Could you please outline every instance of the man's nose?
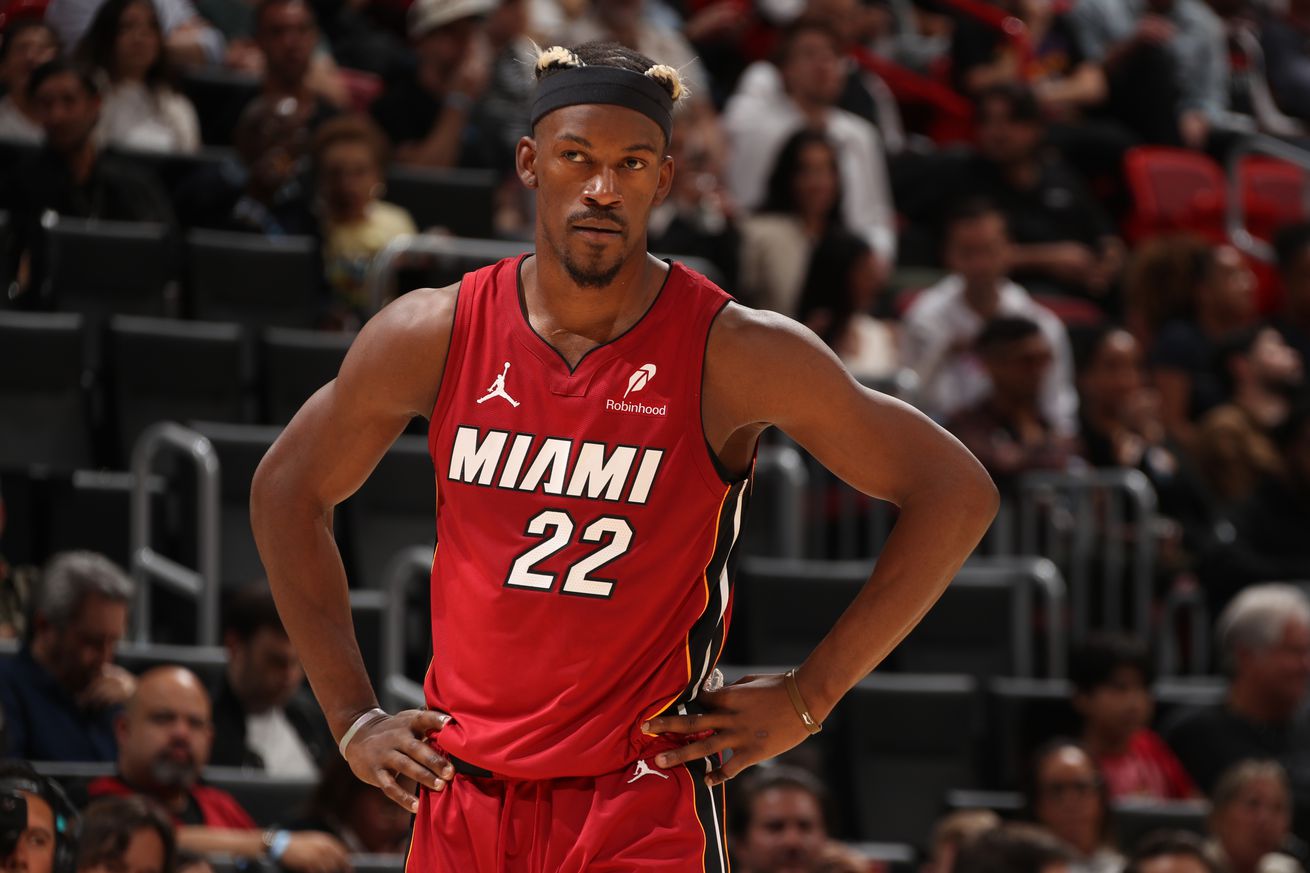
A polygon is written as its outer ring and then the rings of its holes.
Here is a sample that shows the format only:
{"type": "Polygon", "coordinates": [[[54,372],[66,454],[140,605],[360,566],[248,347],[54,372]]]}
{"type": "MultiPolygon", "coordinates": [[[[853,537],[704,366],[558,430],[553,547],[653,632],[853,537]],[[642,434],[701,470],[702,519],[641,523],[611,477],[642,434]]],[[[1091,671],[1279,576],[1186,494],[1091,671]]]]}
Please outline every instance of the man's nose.
{"type": "Polygon", "coordinates": [[[587,201],[603,206],[613,206],[618,204],[621,198],[616,186],[616,175],[611,167],[603,167],[590,178],[584,188],[583,195],[587,201]]]}

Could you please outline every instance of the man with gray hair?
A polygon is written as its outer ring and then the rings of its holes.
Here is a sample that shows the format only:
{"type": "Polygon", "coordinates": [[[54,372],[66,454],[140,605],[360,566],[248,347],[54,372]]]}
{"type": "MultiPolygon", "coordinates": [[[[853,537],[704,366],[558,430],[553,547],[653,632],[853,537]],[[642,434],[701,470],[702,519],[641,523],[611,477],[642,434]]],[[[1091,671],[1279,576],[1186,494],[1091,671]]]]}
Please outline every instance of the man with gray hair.
{"type": "Polygon", "coordinates": [[[1276,759],[1286,768],[1292,784],[1298,836],[1310,835],[1310,728],[1304,712],[1310,678],[1310,600],[1298,587],[1282,584],[1265,584],[1247,588],[1227,605],[1215,627],[1223,667],[1230,679],[1226,700],[1219,706],[1183,714],[1163,734],[1197,784],[1210,795],[1224,771],[1244,759],[1276,759]]]}
{"type": "Polygon", "coordinates": [[[117,754],[112,722],[115,712],[134,690],[135,680],[126,670],[112,663],[115,648],[126,632],[129,602],[133,592],[132,582],[119,567],[102,555],[84,550],[58,554],[47,563],[34,594],[27,638],[19,654],[0,661],[0,703],[4,718],[4,747],[6,756],[39,761],[114,761],[117,754]]]}

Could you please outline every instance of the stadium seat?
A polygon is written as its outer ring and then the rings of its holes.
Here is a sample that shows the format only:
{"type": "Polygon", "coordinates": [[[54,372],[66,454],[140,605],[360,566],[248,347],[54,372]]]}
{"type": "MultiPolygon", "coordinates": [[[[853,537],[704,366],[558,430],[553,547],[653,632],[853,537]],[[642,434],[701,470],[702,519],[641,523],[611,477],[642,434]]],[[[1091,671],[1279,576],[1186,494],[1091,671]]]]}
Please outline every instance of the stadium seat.
{"type": "Polygon", "coordinates": [[[385,200],[407,209],[421,231],[440,226],[456,236],[488,239],[494,236],[494,194],[497,183],[497,173],[487,170],[453,169],[436,169],[408,166],[393,166],[387,174],[385,200]]]}
{"type": "Polygon", "coordinates": [[[936,604],[896,650],[894,656],[897,668],[916,673],[957,672],[982,677],[992,675],[1015,676],[1022,641],[1032,636],[1032,617],[1018,614],[1017,592],[1024,583],[1017,574],[1002,568],[976,568],[965,566],[959,573],[936,604]]]}
{"type": "Polygon", "coordinates": [[[401,436],[388,451],[364,484],[344,505],[348,528],[347,540],[353,560],[355,581],[369,588],[382,588],[385,583],[384,574],[391,559],[398,551],[411,546],[433,546],[435,542],[435,475],[425,437],[401,436]]]}
{"type": "Polygon", "coordinates": [[[859,683],[838,706],[842,747],[842,771],[849,780],[856,830],[861,840],[908,842],[924,846],[949,789],[975,785],[974,744],[982,722],[976,680],[965,675],[874,674],[859,683]]]}
{"type": "Polygon", "coordinates": [[[254,76],[217,67],[191,67],[180,79],[181,90],[195,107],[200,124],[202,142],[210,146],[230,146],[236,126],[245,107],[259,94],[260,80],[254,76]]]}
{"type": "Polygon", "coordinates": [[[207,230],[192,230],[186,237],[185,275],[193,313],[196,318],[217,321],[234,321],[256,327],[276,326],[306,328],[314,326],[320,311],[323,290],[322,267],[315,241],[308,237],[267,238],[261,235],[207,230]]]}
{"type": "Polygon", "coordinates": [[[88,374],[85,357],[86,340],[83,316],[69,313],[46,314],[0,311],[0,422],[0,471],[26,471],[35,465],[55,470],[70,470],[87,466],[92,462],[91,425],[85,386],[88,374]]]}
{"type": "Polygon", "coordinates": [[[729,636],[734,660],[746,664],[800,664],[819,642],[850,603],[871,573],[872,561],[829,562],[795,560],[793,559],[746,558],[741,565],[735,585],[733,633],[729,636]],[[740,649],[731,639],[734,634],[739,637],[740,649]]]}
{"type": "Polygon", "coordinates": [[[58,310],[80,312],[94,318],[101,318],[116,314],[129,315],[163,316],[176,309],[176,256],[174,239],[169,228],[163,224],[58,218],[46,226],[45,237],[49,263],[43,294],[58,310]]]}
{"type": "MultiPolygon", "coordinates": [[[[122,567],[130,566],[131,520],[131,495],[135,478],[127,471],[77,470],[69,474],[50,478],[46,483],[45,507],[49,513],[43,520],[46,526],[43,541],[47,553],[76,549],[89,549],[105,555],[122,567]]],[[[164,535],[162,506],[167,498],[163,479],[157,476],[150,479],[149,492],[156,508],[156,539],[164,535]]]]}
{"type": "Polygon", "coordinates": [[[206,146],[193,153],[135,150],[115,148],[112,153],[152,173],[169,192],[176,192],[180,186],[199,171],[238,160],[236,153],[232,148],[216,146],[206,146]]]}
{"type": "Polygon", "coordinates": [[[1129,150],[1125,157],[1125,177],[1134,205],[1133,212],[1125,222],[1125,236],[1134,243],[1161,233],[1190,231],[1216,241],[1224,240],[1225,179],[1220,165],[1203,153],[1182,149],[1152,146],[1140,146],[1129,150]]]}
{"type": "Polygon", "coordinates": [[[1158,729],[1163,729],[1165,725],[1193,710],[1217,707],[1222,704],[1227,695],[1228,683],[1219,676],[1192,679],[1166,678],[1158,680],[1152,687],[1152,695],[1155,701],[1155,724],[1158,729]]]}
{"type": "Polygon", "coordinates": [[[1245,155],[1237,162],[1237,179],[1242,196],[1247,228],[1256,238],[1271,241],[1279,228],[1305,220],[1307,187],[1310,177],[1305,169],[1289,162],[1262,155],[1245,155]]]}
{"type": "Polygon", "coordinates": [[[1210,808],[1209,803],[1203,800],[1186,801],[1130,800],[1120,800],[1113,804],[1112,822],[1117,845],[1129,851],[1146,835],[1158,830],[1187,831],[1202,837],[1207,837],[1207,819],[1210,808]]]}
{"type": "Polygon", "coordinates": [[[988,765],[981,775],[989,786],[1005,790],[1021,789],[1032,753],[1043,743],[1058,736],[1078,736],[1079,722],[1071,702],[1072,687],[1066,680],[1039,680],[997,676],[986,684],[986,693],[988,765]]]}
{"type": "Polygon", "coordinates": [[[107,343],[107,374],[123,463],[125,467],[136,439],[147,426],[162,419],[183,422],[194,419],[239,422],[254,420],[247,390],[249,383],[249,349],[239,326],[232,324],[200,323],[123,316],[111,319],[107,343]]]}
{"type": "Polygon", "coordinates": [[[261,345],[261,387],[263,407],[263,420],[271,424],[285,424],[314,392],[335,377],[355,335],[351,334],[282,328],[271,328],[263,333],[261,345]]]}
{"type": "Polygon", "coordinates": [[[285,826],[304,816],[307,803],[317,784],[317,779],[298,779],[271,777],[261,772],[232,767],[217,767],[211,766],[202,771],[205,784],[230,792],[260,827],[285,826]]]}

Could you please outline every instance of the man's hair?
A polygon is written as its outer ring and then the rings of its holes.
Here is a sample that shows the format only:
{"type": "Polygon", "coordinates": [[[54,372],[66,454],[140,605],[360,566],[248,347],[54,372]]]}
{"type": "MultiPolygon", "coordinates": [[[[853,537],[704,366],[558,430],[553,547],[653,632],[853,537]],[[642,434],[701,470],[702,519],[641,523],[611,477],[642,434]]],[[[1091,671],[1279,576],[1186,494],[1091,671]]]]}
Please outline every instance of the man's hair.
{"type": "Polygon", "coordinates": [[[740,838],[749,830],[756,800],[766,792],[779,789],[801,791],[811,796],[817,802],[825,823],[832,820],[830,813],[830,794],[819,778],[809,771],[799,767],[788,765],[772,765],[755,768],[742,782],[741,788],[735,792],[733,806],[734,814],[731,819],[731,833],[740,838]]]}
{"type": "Polygon", "coordinates": [[[971,842],[961,846],[952,873],[1039,873],[1052,864],[1068,864],[1074,859],[1072,852],[1064,843],[1046,830],[1035,825],[1019,823],[1008,823],[984,833],[971,842]]]}
{"type": "Polygon", "coordinates": [[[1310,599],[1297,587],[1287,584],[1263,584],[1250,587],[1242,591],[1226,606],[1216,622],[1216,637],[1223,669],[1230,675],[1236,670],[1236,654],[1239,649],[1262,651],[1271,647],[1277,643],[1289,621],[1296,620],[1310,627],[1310,599]]]}
{"type": "Polygon", "coordinates": [[[1108,684],[1116,671],[1125,667],[1136,670],[1148,686],[1154,678],[1148,648],[1142,640],[1127,634],[1108,632],[1099,632],[1089,636],[1084,643],[1074,648],[1070,656],[1069,677],[1076,691],[1083,694],[1092,693],[1098,688],[1108,684]]]}
{"type": "Polygon", "coordinates": [[[317,17],[311,4],[306,0],[259,0],[255,5],[253,17],[253,28],[256,33],[261,29],[264,23],[264,17],[269,10],[275,7],[300,3],[305,7],[316,27],[317,25],[317,17]]]}
{"type": "Polygon", "coordinates": [[[1027,318],[1006,316],[995,318],[987,323],[975,341],[975,349],[979,354],[984,356],[1009,345],[1041,334],[1041,329],[1035,321],[1027,318]]]}
{"type": "Polygon", "coordinates": [[[1181,855],[1191,857],[1200,862],[1208,873],[1218,873],[1217,869],[1205,850],[1205,844],[1201,837],[1191,832],[1179,830],[1160,830],[1150,832],[1140,840],[1130,855],[1122,873],[1141,873],[1142,868],[1147,862],[1163,857],[1181,855]]]}
{"type": "Polygon", "coordinates": [[[150,9],[156,34],[159,39],[159,50],[156,59],[145,73],[145,83],[153,89],[167,84],[173,78],[159,12],[152,0],[108,0],[98,10],[76,50],[76,58],[90,68],[113,74],[117,38],[121,20],[130,6],[139,3],[150,9]]]}
{"type": "MultiPolygon", "coordinates": [[[[134,583],[113,561],[101,554],[89,551],[70,551],[57,554],[49,560],[42,573],[32,605],[33,616],[41,616],[55,627],[67,627],[78,614],[88,596],[95,595],[117,603],[129,603],[134,593],[134,583]]],[[[29,634],[36,624],[29,621],[29,634]]]]}
{"type": "Polygon", "coordinates": [[[33,99],[42,85],[51,78],[64,74],[73,74],[90,97],[100,96],[100,84],[94,71],[83,63],[63,58],[56,58],[39,66],[32,72],[28,82],[27,93],[29,99],[33,99]]]}
{"type": "Polygon", "coordinates": [[[177,847],[171,818],[153,802],[140,795],[127,796],[102,798],[91,803],[83,814],[76,861],[76,870],[83,871],[102,866],[110,867],[123,858],[134,835],[144,829],[153,830],[160,838],[164,851],[163,871],[172,871],[177,847]]]}
{"type": "Polygon", "coordinates": [[[945,215],[942,224],[942,241],[949,241],[953,233],[960,225],[995,216],[999,218],[1008,233],[1008,223],[1005,213],[995,202],[983,197],[967,197],[952,205],[945,215]]]}
{"type": "MultiPolygon", "coordinates": [[[[653,67],[658,66],[655,61],[643,54],[614,41],[592,40],[557,55],[546,53],[538,60],[535,76],[538,82],[579,66],[616,68],[645,75],[653,67]]],[[[679,78],[661,75],[651,77],[666,90],[676,105],[684,90],[679,78]]]]}
{"type": "Polygon", "coordinates": [[[1278,783],[1290,801],[1291,797],[1289,779],[1286,771],[1281,764],[1273,760],[1264,760],[1248,759],[1240,761],[1225,770],[1218,780],[1212,793],[1212,809],[1219,810],[1235,801],[1239,793],[1251,783],[1260,779],[1271,779],[1278,783]]]}
{"type": "Polygon", "coordinates": [[[270,591],[264,585],[257,585],[242,590],[233,596],[226,606],[223,616],[223,634],[233,633],[241,642],[247,642],[253,638],[259,630],[267,628],[281,635],[287,635],[270,591]]]}
{"type": "Polygon", "coordinates": [[[976,103],[979,108],[990,102],[996,101],[1004,103],[1008,110],[1011,120],[1015,122],[1042,123],[1044,119],[1041,108],[1032,89],[1021,83],[1009,82],[995,84],[985,89],[978,95],[976,103]]]}
{"type": "Polygon", "coordinates": [[[58,35],[54,29],[41,18],[27,17],[29,18],[19,18],[11,23],[0,34],[0,63],[7,59],[9,53],[14,43],[20,35],[30,30],[45,30],[51,37],[58,50],[59,44],[58,35]]]}
{"type": "Polygon", "coordinates": [[[333,146],[344,143],[361,144],[365,146],[371,151],[379,172],[385,171],[389,158],[388,144],[384,133],[366,116],[358,114],[347,114],[332,118],[321,124],[315,133],[311,148],[313,160],[316,171],[320,169],[325,155],[333,146]]]}
{"type": "Polygon", "coordinates": [[[1274,247],[1276,255],[1276,261],[1280,272],[1285,275],[1291,270],[1297,257],[1310,245],[1310,222],[1300,222],[1281,228],[1276,234],[1274,240],[1274,247]]]}

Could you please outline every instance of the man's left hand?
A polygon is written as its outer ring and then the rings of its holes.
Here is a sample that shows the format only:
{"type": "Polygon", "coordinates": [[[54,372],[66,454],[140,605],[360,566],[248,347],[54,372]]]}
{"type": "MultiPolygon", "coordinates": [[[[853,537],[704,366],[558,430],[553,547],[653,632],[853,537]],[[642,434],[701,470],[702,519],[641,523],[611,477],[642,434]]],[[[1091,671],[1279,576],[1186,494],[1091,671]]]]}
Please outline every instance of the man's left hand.
{"type": "Polygon", "coordinates": [[[707,785],[713,786],[732,778],[753,765],[776,756],[794,747],[810,736],[791,701],[781,674],[747,676],[735,683],[717,691],[702,691],[696,698],[711,711],[703,714],[656,717],[642,726],[647,733],[662,734],[700,735],[713,732],[682,747],[661,753],[655,759],[656,764],[665,769],[731,749],[732,758],[706,776],[707,785]]]}

